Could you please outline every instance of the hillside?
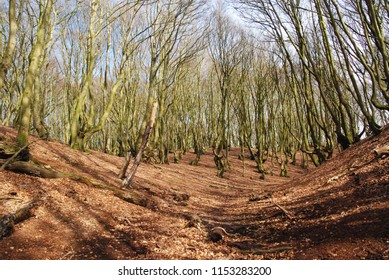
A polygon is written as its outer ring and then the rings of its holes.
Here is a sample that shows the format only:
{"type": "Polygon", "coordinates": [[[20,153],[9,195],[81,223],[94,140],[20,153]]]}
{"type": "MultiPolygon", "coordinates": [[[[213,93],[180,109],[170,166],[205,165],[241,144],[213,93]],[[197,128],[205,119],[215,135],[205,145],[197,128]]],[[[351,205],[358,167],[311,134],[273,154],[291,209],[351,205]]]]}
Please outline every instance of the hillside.
{"type": "MultiPolygon", "coordinates": [[[[93,179],[97,184],[89,184],[66,178],[45,179],[6,171],[0,171],[0,217],[10,213],[31,201],[36,201],[32,217],[15,225],[14,232],[0,240],[0,259],[389,259],[389,157],[376,157],[374,150],[389,143],[389,127],[381,135],[363,140],[327,162],[319,168],[302,169],[298,166],[289,165],[289,179],[269,175],[265,181],[260,180],[253,162],[246,158],[245,165],[237,158],[238,151],[233,150],[231,160],[232,169],[223,179],[216,177],[212,153],[203,154],[198,167],[188,164],[196,156],[188,152],[178,164],[160,165],[140,164],[131,192],[145,198],[144,206],[135,205],[115,196],[112,191],[98,186],[121,186],[117,175],[124,159],[94,151],[84,153],[73,150],[65,145],[55,141],[36,140],[30,147],[31,154],[48,168],[93,179]],[[219,242],[209,240],[209,229],[222,226],[228,233],[219,242]]],[[[0,137],[13,139],[17,133],[9,127],[0,127],[0,137]]],[[[273,166],[274,175],[280,172],[273,166]]]]}

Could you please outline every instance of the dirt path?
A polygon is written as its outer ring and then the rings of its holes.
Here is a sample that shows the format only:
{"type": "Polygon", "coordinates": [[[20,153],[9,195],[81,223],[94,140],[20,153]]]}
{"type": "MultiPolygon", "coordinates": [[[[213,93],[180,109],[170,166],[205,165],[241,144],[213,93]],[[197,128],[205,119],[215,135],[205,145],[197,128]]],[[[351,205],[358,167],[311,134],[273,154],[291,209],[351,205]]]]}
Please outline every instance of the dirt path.
{"type": "MultiPolygon", "coordinates": [[[[389,259],[389,211],[388,192],[389,180],[388,159],[375,159],[373,154],[367,153],[365,157],[357,159],[351,148],[349,154],[345,154],[305,176],[309,172],[297,166],[289,165],[290,178],[280,178],[278,166],[267,163],[267,167],[276,175],[260,180],[253,161],[247,159],[243,169],[243,162],[237,158],[237,151],[232,151],[231,160],[232,168],[223,179],[216,177],[212,154],[204,154],[198,166],[190,166],[190,162],[195,156],[188,152],[178,164],[161,165],[141,164],[133,185],[132,192],[149,199],[148,207],[137,206],[115,197],[110,191],[99,189],[68,179],[44,179],[7,172],[0,172],[0,215],[8,213],[27,201],[34,199],[39,202],[33,217],[17,225],[13,234],[0,240],[0,259],[316,259],[389,259]],[[208,232],[215,227],[223,227],[228,233],[221,241],[211,242],[208,232]],[[358,166],[344,175],[341,171],[353,164],[358,166]]],[[[107,185],[120,185],[117,175],[123,159],[97,152],[79,153],[58,142],[38,141],[31,146],[32,154],[50,168],[86,176],[107,185]]],[[[377,144],[389,142],[389,132],[374,142],[363,143],[354,150],[372,151],[377,144]]],[[[15,137],[15,131],[0,126],[0,134],[15,137]]]]}

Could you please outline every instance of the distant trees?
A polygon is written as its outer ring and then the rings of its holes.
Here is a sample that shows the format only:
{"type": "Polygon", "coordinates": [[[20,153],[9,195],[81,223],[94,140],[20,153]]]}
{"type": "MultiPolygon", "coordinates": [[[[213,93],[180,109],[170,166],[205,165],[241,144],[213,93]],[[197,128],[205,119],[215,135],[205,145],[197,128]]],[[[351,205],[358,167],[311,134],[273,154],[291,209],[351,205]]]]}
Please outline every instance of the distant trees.
{"type": "Polygon", "coordinates": [[[258,1],[242,0],[239,8],[243,16],[251,22],[261,27],[264,40],[270,40],[278,48],[277,52],[283,62],[284,73],[293,98],[301,132],[301,149],[309,155],[317,166],[331,155],[336,142],[345,148],[359,140],[365,129],[374,134],[379,133],[383,122],[379,110],[387,110],[387,98],[388,88],[385,73],[388,42],[384,38],[384,29],[388,22],[383,1],[294,1],[262,0],[258,1]]]}

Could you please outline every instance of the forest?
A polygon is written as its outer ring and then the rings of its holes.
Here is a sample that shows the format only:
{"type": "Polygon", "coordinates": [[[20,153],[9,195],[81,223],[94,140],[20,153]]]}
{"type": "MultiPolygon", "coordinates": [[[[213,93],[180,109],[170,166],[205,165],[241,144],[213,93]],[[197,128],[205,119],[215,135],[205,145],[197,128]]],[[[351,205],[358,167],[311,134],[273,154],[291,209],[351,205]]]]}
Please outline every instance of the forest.
{"type": "Polygon", "coordinates": [[[286,162],[295,158],[298,152],[318,166],[332,155],[339,145],[344,150],[367,134],[378,134],[382,126],[388,123],[389,95],[389,65],[387,40],[389,9],[387,1],[234,1],[235,19],[222,2],[187,1],[22,1],[11,0],[1,6],[1,31],[0,116],[2,124],[18,127],[18,146],[26,146],[28,133],[33,132],[42,138],[58,139],[78,150],[95,149],[122,156],[128,152],[136,156],[154,101],[159,106],[153,132],[144,156],[158,163],[168,163],[168,152],[173,152],[176,160],[190,148],[195,150],[199,160],[204,149],[212,147],[221,177],[228,168],[229,147],[249,148],[258,165],[258,170],[265,173],[261,164],[267,155],[276,154],[287,175],[286,162]],[[243,22],[248,22],[252,28],[245,27],[243,22]]]}
{"type": "MultiPolygon", "coordinates": [[[[120,157],[115,167],[121,183],[129,189],[139,162],[163,170],[185,165],[189,168],[201,167],[202,162],[215,173],[215,181],[236,175],[236,166],[243,165],[243,178],[247,172],[259,184],[274,180],[279,183],[320,167],[367,139],[386,136],[383,132],[389,123],[389,2],[385,0],[137,0],[9,0],[0,2],[0,126],[15,128],[11,144],[4,131],[0,138],[0,169],[53,178],[67,178],[96,185],[83,177],[77,177],[75,170],[49,171],[39,159],[42,155],[33,146],[42,141],[59,141],[72,149],[68,153],[102,153],[120,157]],[[130,175],[126,176],[130,161],[134,160],[130,175]]],[[[385,140],[375,153],[380,159],[389,153],[385,140]]],[[[275,201],[276,208],[289,218],[295,216],[275,201]]],[[[388,187],[385,177],[382,184],[388,187]]]]}

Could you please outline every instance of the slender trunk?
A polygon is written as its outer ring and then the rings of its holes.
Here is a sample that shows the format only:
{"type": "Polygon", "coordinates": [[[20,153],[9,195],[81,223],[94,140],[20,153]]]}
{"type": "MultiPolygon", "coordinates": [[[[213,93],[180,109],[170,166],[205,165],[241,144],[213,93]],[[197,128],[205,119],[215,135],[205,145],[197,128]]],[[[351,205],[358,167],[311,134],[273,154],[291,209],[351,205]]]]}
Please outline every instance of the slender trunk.
{"type": "Polygon", "coordinates": [[[16,0],[9,0],[9,33],[7,45],[5,53],[4,53],[2,61],[0,63],[0,89],[2,89],[4,85],[4,83],[8,70],[11,64],[12,59],[16,44],[16,35],[18,27],[16,17],[16,0]]]}
{"type": "Polygon", "coordinates": [[[125,174],[127,171],[128,167],[130,163],[131,157],[131,153],[129,150],[126,156],[125,161],[119,173],[118,178],[123,179],[125,178],[125,174]]]}
{"type": "Polygon", "coordinates": [[[144,151],[147,144],[148,139],[154,124],[156,116],[157,110],[158,105],[157,102],[154,102],[146,127],[139,150],[136,157],[133,165],[130,171],[128,177],[123,180],[122,185],[123,187],[127,187],[127,188],[131,186],[131,183],[139,165],[144,151]]]}
{"type": "Polygon", "coordinates": [[[75,149],[82,150],[84,147],[84,131],[82,131],[83,119],[82,121],[83,108],[88,94],[92,85],[93,71],[95,67],[96,54],[95,53],[95,36],[96,38],[95,24],[97,13],[96,1],[91,0],[90,4],[91,10],[90,21],[88,33],[87,46],[87,62],[86,60],[87,66],[86,73],[83,74],[83,79],[81,92],[77,97],[72,108],[71,116],[70,133],[70,146],[75,149]]]}

